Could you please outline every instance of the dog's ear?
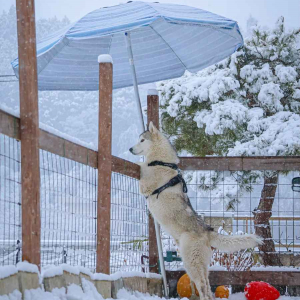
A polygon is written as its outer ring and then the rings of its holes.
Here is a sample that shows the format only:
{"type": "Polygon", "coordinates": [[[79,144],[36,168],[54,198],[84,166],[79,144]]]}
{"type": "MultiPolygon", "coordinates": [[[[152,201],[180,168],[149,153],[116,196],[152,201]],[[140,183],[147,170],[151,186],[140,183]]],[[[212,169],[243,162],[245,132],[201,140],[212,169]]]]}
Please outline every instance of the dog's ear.
{"type": "Polygon", "coordinates": [[[149,130],[151,134],[154,134],[158,132],[157,128],[155,127],[152,121],[149,123],[149,130]]]}

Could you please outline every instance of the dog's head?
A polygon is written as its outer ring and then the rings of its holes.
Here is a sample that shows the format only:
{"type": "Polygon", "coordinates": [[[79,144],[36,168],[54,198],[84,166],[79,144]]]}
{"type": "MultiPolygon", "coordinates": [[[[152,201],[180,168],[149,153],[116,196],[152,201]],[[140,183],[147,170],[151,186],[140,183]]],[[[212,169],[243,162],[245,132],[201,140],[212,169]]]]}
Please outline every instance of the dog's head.
{"type": "Polygon", "coordinates": [[[148,154],[152,147],[159,133],[158,129],[154,126],[152,122],[150,122],[149,126],[149,130],[148,130],[144,132],[140,135],[138,143],[136,145],[129,149],[130,152],[135,155],[141,155],[145,156],[148,154]]]}

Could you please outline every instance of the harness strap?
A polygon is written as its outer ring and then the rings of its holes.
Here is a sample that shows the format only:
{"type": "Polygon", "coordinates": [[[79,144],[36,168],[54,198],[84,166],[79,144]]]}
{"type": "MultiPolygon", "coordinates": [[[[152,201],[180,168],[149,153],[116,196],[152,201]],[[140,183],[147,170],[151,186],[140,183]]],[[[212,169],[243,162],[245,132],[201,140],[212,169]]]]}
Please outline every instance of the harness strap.
{"type": "Polygon", "coordinates": [[[177,185],[178,183],[182,183],[183,185],[183,192],[186,193],[187,193],[187,186],[185,181],[181,174],[179,169],[177,165],[173,163],[167,163],[160,161],[154,161],[150,163],[149,162],[148,166],[164,166],[178,171],[178,175],[172,178],[169,182],[153,191],[154,192],[150,195],[154,195],[157,194],[157,199],[159,195],[162,191],[163,191],[169,187],[171,187],[177,185]]]}
{"type": "Polygon", "coordinates": [[[162,191],[163,191],[169,187],[170,187],[174,186],[181,182],[183,185],[183,192],[186,193],[187,193],[187,187],[186,183],[181,174],[178,174],[178,175],[172,178],[169,182],[157,189],[153,191],[154,192],[150,195],[154,195],[157,194],[157,199],[159,195],[162,191]]]}

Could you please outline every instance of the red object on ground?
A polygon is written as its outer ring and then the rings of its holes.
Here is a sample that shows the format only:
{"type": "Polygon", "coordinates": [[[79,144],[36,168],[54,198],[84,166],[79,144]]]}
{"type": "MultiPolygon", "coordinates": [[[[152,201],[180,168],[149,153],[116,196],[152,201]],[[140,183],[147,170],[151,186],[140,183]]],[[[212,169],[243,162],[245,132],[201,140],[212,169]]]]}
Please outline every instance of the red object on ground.
{"type": "Polygon", "coordinates": [[[276,288],[269,284],[265,282],[259,281],[261,282],[256,281],[258,282],[253,281],[253,282],[248,283],[245,288],[244,293],[247,299],[250,300],[275,300],[279,298],[280,297],[280,293],[279,292],[276,288]]]}

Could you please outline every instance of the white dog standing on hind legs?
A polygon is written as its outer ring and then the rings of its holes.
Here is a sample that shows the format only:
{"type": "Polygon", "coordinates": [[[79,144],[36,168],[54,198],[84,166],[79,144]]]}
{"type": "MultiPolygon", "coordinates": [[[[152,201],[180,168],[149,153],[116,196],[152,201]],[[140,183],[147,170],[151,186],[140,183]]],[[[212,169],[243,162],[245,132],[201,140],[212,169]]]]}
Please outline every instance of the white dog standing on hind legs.
{"type": "Polygon", "coordinates": [[[147,198],[148,208],[155,219],[162,227],[166,232],[172,236],[178,245],[187,274],[196,285],[201,300],[209,300],[213,299],[208,278],[208,267],[210,263],[211,255],[211,246],[224,251],[234,252],[243,249],[254,247],[262,242],[257,236],[248,234],[228,236],[218,234],[198,216],[192,207],[189,199],[186,194],[187,190],[186,185],[177,166],[179,159],[174,149],[166,137],[150,122],[149,129],[140,135],[138,144],[129,149],[135,155],[141,155],[145,156],[145,162],[141,164],[140,192],[147,198]]]}

